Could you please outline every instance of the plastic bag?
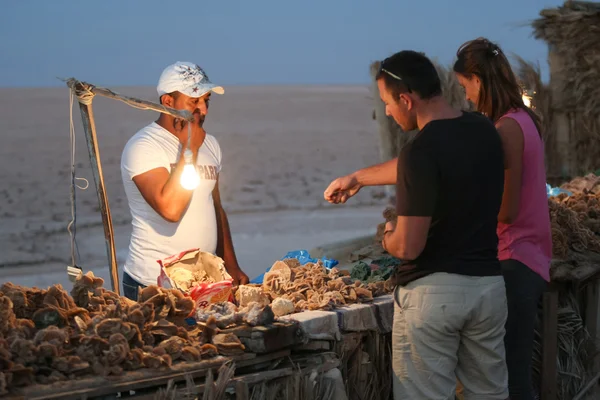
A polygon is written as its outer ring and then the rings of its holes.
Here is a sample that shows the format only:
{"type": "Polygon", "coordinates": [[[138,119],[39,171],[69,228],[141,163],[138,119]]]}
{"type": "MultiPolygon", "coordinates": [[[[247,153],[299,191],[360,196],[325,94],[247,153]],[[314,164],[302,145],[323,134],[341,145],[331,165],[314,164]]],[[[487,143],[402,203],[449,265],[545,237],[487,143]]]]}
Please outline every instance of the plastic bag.
{"type": "Polygon", "coordinates": [[[551,187],[551,185],[547,184],[546,185],[547,196],[550,197],[556,196],[562,193],[564,193],[571,197],[572,193],[566,190],[556,187],[551,187]]]}
{"type": "Polygon", "coordinates": [[[233,280],[225,270],[222,260],[210,253],[202,252],[198,249],[190,249],[162,260],[158,260],[160,267],[160,273],[157,279],[157,283],[159,287],[170,288],[177,288],[177,286],[167,273],[167,269],[180,263],[185,263],[200,268],[202,265],[194,265],[195,260],[202,260],[201,256],[216,264],[213,269],[212,274],[217,276],[211,276],[217,281],[213,283],[203,283],[188,290],[182,290],[183,293],[189,295],[195,302],[194,314],[198,308],[204,308],[211,304],[221,302],[233,300],[232,289],[232,284],[233,280]]]}
{"type": "MultiPolygon", "coordinates": [[[[310,262],[313,263],[318,263],[319,259],[311,258],[309,252],[305,250],[298,250],[292,251],[287,253],[281,260],[293,258],[298,259],[301,265],[304,265],[310,262]]],[[[339,263],[337,260],[329,259],[324,257],[320,259],[325,267],[329,269],[333,268],[335,266],[339,263]]]]}

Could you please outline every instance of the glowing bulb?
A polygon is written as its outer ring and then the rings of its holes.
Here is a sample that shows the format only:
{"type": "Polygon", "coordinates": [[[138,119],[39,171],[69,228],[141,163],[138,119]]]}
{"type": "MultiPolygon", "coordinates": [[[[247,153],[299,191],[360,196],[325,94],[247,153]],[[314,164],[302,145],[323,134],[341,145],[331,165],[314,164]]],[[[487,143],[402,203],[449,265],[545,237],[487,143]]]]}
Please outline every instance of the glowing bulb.
{"type": "Polygon", "coordinates": [[[192,162],[192,154],[190,150],[186,149],[184,154],[185,162],[184,168],[180,178],[180,182],[183,188],[187,190],[191,190],[195,189],[198,185],[200,180],[195,167],[192,162]]]}
{"type": "Polygon", "coordinates": [[[526,94],[523,94],[522,99],[525,106],[529,108],[531,107],[531,97],[526,94]]]}

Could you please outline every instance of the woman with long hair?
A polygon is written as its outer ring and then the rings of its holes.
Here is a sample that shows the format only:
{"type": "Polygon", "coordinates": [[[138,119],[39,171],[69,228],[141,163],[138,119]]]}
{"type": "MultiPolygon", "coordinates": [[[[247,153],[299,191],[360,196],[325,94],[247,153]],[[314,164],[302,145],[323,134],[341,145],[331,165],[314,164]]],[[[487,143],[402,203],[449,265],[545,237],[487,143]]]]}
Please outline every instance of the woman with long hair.
{"type": "Polygon", "coordinates": [[[505,346],[509,380],[510,400],[533,400],[531,373],[535,323],[539,301],[550,277],[549,272],[552,253],[552,240],[546,186],[544,151],[539,117],[524,104],[522,90],[507,58],[499,46],[484,38],[479,38],[461,45],[457,53],[457,59],[453,68],[459,81],[465,90],[467,99],[474,103],[478,111],[488,116],[494,123],[502,139],[505,159],[505,181],[501,208],[498,218],[497,232],[499,241],[498,254],[505,280],[508,306],[508,318],[506,324],[505,346]]]}

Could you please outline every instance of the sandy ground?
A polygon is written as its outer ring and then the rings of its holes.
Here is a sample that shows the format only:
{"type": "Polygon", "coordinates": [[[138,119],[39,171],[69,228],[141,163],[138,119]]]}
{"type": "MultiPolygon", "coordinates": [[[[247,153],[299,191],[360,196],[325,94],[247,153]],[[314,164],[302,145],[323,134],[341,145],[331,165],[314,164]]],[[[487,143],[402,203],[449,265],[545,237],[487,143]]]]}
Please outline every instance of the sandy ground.
{"type": "MultiPolygon", "coordinates": [[[[363,190],[348,206],[330,206],[323,199],[323,191],[331,179],[378,161],[376,125],[371,118],[371,100],[368,88],[360,86],[337,87],[227,87],[225,96],[214,96],[206,124],[207,131],[217,137],[224,152],[224,166],[221,178],[221,191],[225,208],[229,214],[234,243],[240,264],[253,278],[290,250],[307,249],[326,243],[371,233],[380,219],[385,200],[381,199],[382,189],[363,190]]],[[[65,88],[0,89],[0,227],[0,281],[43,287],[56,283],[68,284],[65,267],[70,262],[70,243],[66,229],[70,216],[70,194],[69,91],[65,88]]],[[[156,113],[136,109],[117,101],[99,97],[93,101],[106,186],[114,224],[118,259],[121,266],[126,255],[130,232],[130,216],[120,177],[120,159],[123,145],[137,130],[156,118],[156,113]]],[[[107,260],[100,214],[78,107],[76,102],[73,111],[76,133],[76,163],[79,176],[90,180],[90,189],[77,191],[77,237],[81,265],[108,279],[107,260]]],[[[156,97],[154,88],[112,88],[120,93],[154,101],[156,97]]]]}

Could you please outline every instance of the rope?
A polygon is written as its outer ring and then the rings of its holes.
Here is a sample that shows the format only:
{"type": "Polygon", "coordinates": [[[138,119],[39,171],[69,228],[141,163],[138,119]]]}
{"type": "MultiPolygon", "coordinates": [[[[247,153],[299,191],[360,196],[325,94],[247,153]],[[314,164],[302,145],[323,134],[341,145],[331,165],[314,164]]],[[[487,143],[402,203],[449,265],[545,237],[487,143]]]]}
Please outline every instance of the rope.
{"type": "MultiPolygon", "coordinates": [[[[70,194],[71,216],[71,220],[67,226],[67,230],[70,236],[71,248],[71,258],[72,266],[75,268],[77,259],[76,254],[77,247],[76,238],[76,187],[82,190],[86,190],[89,186],[89,182],[84,178],[77,178],[75,172],[75,131],[73,119],[74,90],[70,90],[70,127],[71,173],[71,189],[70,194]],[[84,187],[80,186],[75,182],[78,180],[84,181],[87,185],[84,187]]],[[[91,98],[86,96],[84,101],[90,101],[87,104],[91,103],[94,94],[90,92],[91,94],[91,98]]],[[[82,97],[78,96],[80,102],[82,102],[82,97]]]]}
{"type": "MultiPolygon", "coordinates": [[[[84,85],[79,85],[84,89],[80,90],[79,91],[78,89],[76,94],[79,102],[85,105],[90,105],[92,102],[95,95],[90,89],[88,86],[84,85]]],[[[73,94],[71,92],[71,116],[72,114],[72,96],[73,94]]],[[[71,121],[72,123],[72,119],[71,117],[71,121]]],[[[70,91],[73,92],[73,90],[70,91]]]]}
{"type": "Polygon", "coordinates": [[[192,128],[191,130],[192,122],[189,122],[187,123],[188,127],[188,135],[187,144],[187,148],[191,150],[190,146],[191,142],[192,128]]]}

